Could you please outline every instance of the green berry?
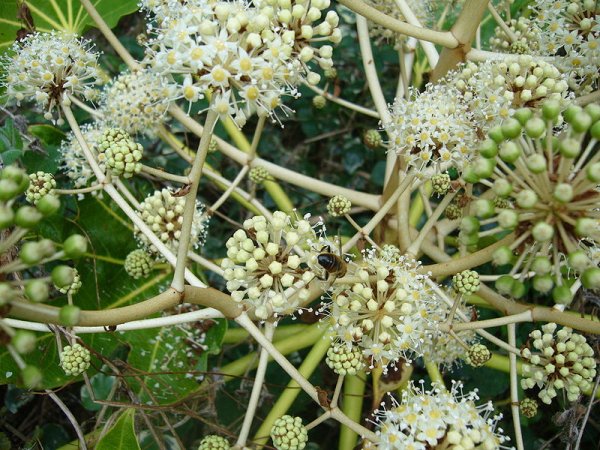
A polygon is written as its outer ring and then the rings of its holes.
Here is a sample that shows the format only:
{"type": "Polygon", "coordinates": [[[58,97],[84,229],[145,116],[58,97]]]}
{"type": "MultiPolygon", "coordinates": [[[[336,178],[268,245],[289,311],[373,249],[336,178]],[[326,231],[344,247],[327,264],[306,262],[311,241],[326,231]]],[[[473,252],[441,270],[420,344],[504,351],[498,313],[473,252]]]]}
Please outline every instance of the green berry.
{"type": "Polygon", "coordinates": [[[555,286],[552,291],[552,295],[553,299],[556,304],[567,305],[571,303],[573,299],[573,295],[570,290],[568,286],[563,285],[559,286],[555,286]]]}
{"type": "Polygon", "coordinates": [[[538,256],[533,260],[531,268],[538,275],[542,275],[549,274],[551,271],[553,266],[549,258],[545,256],[538,256]]]}
{"type": "Polygon", "coordinates": [[[589,114],[592,119],[594,123],[600,120],[600,105],[596,103],[591,103],[587,105],[586,105],[584,109],[587,114],[589,114]]]}
{"type": "Polygon", "coordinates": [[[48,258],[54,255],[56,250],[55,249],[55,245],[53,241],[49,239],[41,239],[38,243],[41,253],[42,251],[43,258],[48,258]]]}
{"type": "Polygon", "coordinates": [[[537,222],[532,229],[532,235],[535,240],[539,242],[548,242],[553,238],[554,234],[554,227],[546,222],[537,222]]]}
{"type": "Polygon", "coordinates": [[[599,162],[588,165],[586,171],[587,179],[592,182],[595,183],[599,183],[600,181],[600,162],[599,162]]]}
{"type": "Polygon", "coordinates": [[[0,306],[4,305],[11,301],[15,300],[18,296],[18,292],[8,283],[0,282],[0,306]]]}
{"type": "Polygon", "coordinates": [[[67,326],[75,326],[79,322],[80,316],[81,311],[79,307],[72,305],[64,305],[59,311],[59,321],[62,325],[67,326]]]}
{"type": "Polygon", "coordinates": [[[44,281],[35,279],[26,283],[24,291],[25,296],[32,302],[44,302],[48,299],[49,295],[49,288],[48,284],[44,281]]]}
{"type": "Polygon", "coordinates": [[[23,354],[29,353],[35,349],[36,345],[36,337],[34,333],[30,331],[24,330],[17,330],[11,339],[11,344],[15,349],[18,353],[23,354]]]}
{"type": "Polygon", "coordinates": [[[208,435],[203,438],[199,445],[198,450],[228,450],[231,448],[228,440],[220,436],[216,435],[208,435]]]}
{"type": "Polygon", "coordinates": [[[546,124],[543,119],[536,117],[529,119],[525,125],[525,131],[526,135],[533,139],[537,139],[542,137],[546,131],[546,124]]]}
{"type": "Polygon", "coordinates": [[[78,234],[74,234],[69,237],[65,240],[63,245],[63,249],[67,257],[71,259],[75,259],[79,258],[85,254],[87,250],[87,242],[86,238],[78,234]]]}
{"type": "Polygon", "coordinates": [[[494,181],[493,190],[498,196],[503,197],[508,197],[511,193],[513,189],[513,185],[507,180],[503,178],[499,178],[494,181]]]}
{"type": "Polygon", "coordinates": [[[35,208],[31,206],[22,206],[16,212],[14,221],[16,225],[25,228],[29,229],[34,227],[41,221],[43,217],[41,213],[35,208]]]}
{"type": "Polygon", "coordinates": [[[91,356],[89,350],[79,344],[76,343],[71,346],[65,346],[59,356],[61,369],[63,369],[66,375],[73,376],[77,376],[89,369],[91,356]]]}
{"type": "Polygon", "coordinates": [[[54,214],[59,210],[60,206],[60,200],[56,196],[49,194],[39,199],[36,204],[37,209],[45,218],[54,214]]]}
{"type": "Polygon", "coordinates": [[[460,229],[466,233],[471,234],[476,233],[479,231],[480,227],[480,221],[475,217],[471,216],[467,216],[462,219],[460,225],[460,229]]]}
{"type": "Polygon", "coordinates": [[[530,209],[534,207],[538,201],[538,197],[536,193],[532,190],[524,189],[516,194],[515,199],[518,206],[524,209],[530,209]]]}
{"type": "Polygon", "coordinates": [[[491,139],[498,144],[502,142],[505,138],[503,134],[502,128],[499,126],[495,126],[489,130],[488,134],[491,139]]]}
{"type": "Polygon", "coordinates": [[[487,362],[491,359],[492,355],[490,350],[486,346],[482,344],[475,344],[470,347],[468,351],[465,359],[468,364],[474,367],[481,367],[487,362]]]}
{"type": "Polygon", "coordinates": [[[374,149],[378,148],[382,145],[383,141],[381,136],[378,130],[374,129],[369,129],[364,133],[363,137],[363,141],[365,145],[369,148],[374,149]]]}
{"type": "Polygon", "coordinates": [[[547,274],[545,275],[537,275],[533,277],[533,288],[537,291],[541,293],[545,294],[551,291],[554,286],[554,281],[551,275],[547,274]]]}
{"type": "Polygon", "coordinates": [[[75,279],[75,269],[65,265],[61,265],[56,267],[52,271],[51,278],[55,286],[60,289],[71,286],[75,279]]]}
{"type": "Polygon", "coordinates": [[[494,169],[496,165],[496,161],[493,159],[479,158],[472,163],[472,168],[477,176],[481,179],[489,178],[493,173],[494,169]]]}
{"type": "Polygon", "coordinates": [[[488,138],[482,142],[479,147],[479,151],[481,155],[485,158],[495,158],[498,153],[498,146],[495,140],[488,138]]]}
{"type": "Polygon", "coordinates": [[[327,352],[326,363],[336,374],[345,376],[346,375],[356,375],[364,366],[362,354],[361,350],[354,346],[349,346],[343,342],[338,344],[332,344],[327,352]]]}
{"type": "Polygon", "coordinates": [[[576,158],[579,154],[581,150],[581,145],[579,141],[575,139],[571,138],[567,138],[560,141],[559,146],[559,151],[563,157],[572,159],[576,158]]]}
{"type": "Polygon", "coordinates": [[[19,185],[12,180],[8,179],[2,179],[0,182],[0,201],[7,201],[12,199],[16,197],[20,192],[19,185]]]}
{"type": "Polygon", "coordinates": [[[22,369],[21,373],[23,384],[27,389],[34,389],[38,388],[41,384],[43,377],[41,371],[35,366],[31,365],[27,365],[22,369]]]}
{"type": "Polygon", "coordinates": [[[517,138],[520,134],[522,129],[521,125],[517,119],[509,118],[502,123],[501,128],[503,136],[507,139],[513,139],[517,138]]]}
{"type": "Polygon", "coordinates": [[[324,70],[324,75],[326,79],[332,80],[336,78],[338,74],[337,70],[335,67],[331,67],[324,70]]]}
{"type": "Polygon", "coordinates": [[[600,288],[600,268],[594,267],[585,269],[581,276],[581,280],[584,287],[588,289],[596,289],[600,288]]]}
{"type": "Polygon", "coordinates": [[[511,249],[507,246],[502,246],[495,251],[492,256],[492,263],[497,266],[500,266],[508,264],[514,259],[514,255],[511,249]]]}
{"type": "Polygon", "coordinates": [[[60,293],[73,295],[78,292],[82,285],[82,283],[78,272],[77,269],[72,269],[74,274],[72,283],[68,285],[62,287],[56,286],[60,293]]]}
{"type": "Polygon", "coordinates": [[[270,433],[274,447],[278,450],[300,450],[304,449],[308,440],[308,433],[300,417],[294,417],[287,415],[285,415],[275,421],[270,433]]]}
{"type": "Polygon", "coordinates": [[[573,130],[577,133],[583,133],[587,131],[592,124],[592,119],[586,112],[582,111],[575,115],[571,122],[571,126],[573,130]]]}
{"type": "Polygon", "coordinates": [[[513,283],[511,287],[510,294],[510,295],[516,299],[522,298],[527,292],[527,286],[525,283],[518,280],[513,280],[513,283]]]}
{"type": "Polygon", "coordinates": [[[126,257],[124,267],[128,275],[135,279],[143,278],[149,275],[153,268],[154,262],[151,256],[145,251],[140,248],[129,253],[126,257]]]}
{"type": "Polygon", "coordinates": [[[497,220],[499,225],[504,229],[511,230],[515,229],[519,222],[518,218],[519,218],[518,214],[514,210],[504,209],[498,215],[497,220]]]}
{"type": "Polygon", "coordinates": [[[493,201],[482,199],[478,199],[473,204],[473,209],[477,217],[483,218],[484,219],[492,217],[495,213],[495,207],[493,201]]]}
{"type": "Polygon", "coordinates": [[[519,146],[513,141],[507,141],[509,142],[504,142],[500,145],[499,154],[500,158],[504,161],[511,164],[515,162],[521,155],[521,150],[519,146]]]}
{"type": "Polygon", "coordinates": [[[574,120],[575,120],[576,115],[582,112],[583,112],[583,110],[580,106],[572,104],[566,108],[566,109],[563,114],[564,118],[566,122],[570,123],[574,120]]]}
{"type": "Polygon", "coordinates": [[[497,279],[495,283],[495,287],[501,295],[507,295],[511,293],[515,280],[512,276],[508,275],[503,275],[497,279]]]}
{"type": "Polygon", "coordinates": [[[592,262],[591,261],[584,251],[580,250],[576,250],[568,254],[567,259],[569,266],[578,272],[584,271],[587,267],[591,266],[592,262]]]}
{"type": "Polygon", "coordinates": [[[525,159],[525,163],[527,167],[532,173],[537,174],[544,173],[547,169],[547,163],[546,158],[542,155],[537,153],[529,156],[525,159]]]}
{"type": "Polygon", "coordinates": [[[350,201],[345,197],[341,195],[336,195],[329,200],[327,207],[329,214],[333,217],[338,217],[343,216],[349,213],[351,209],[352,205],[350,201]]]}
{"type": "Polygon", "coordinates": [[[6,167],[0,171],[0,179],[4,180],[5,179],[10,180],[14,182],[22,188],[21,192],[27,189],[27,186],[29,182],[29,178],[24,170],[14,165],[6,167]],[[25,187],[23,188],[23,184],[25,187]]]}
{"type": "Polygon", "coordinates": [[[531,120],[533,113],[531,109],[527,108],[521,108],[514,112],[513,117],[517,119],[521,125],[527,126],[525,125],[531,120]]]}
{"type": "Polygon", "coordinates": [[[542,106],[542,116],[547,120],[554,122],[558,117],[560,113],[560,102],[552,100],[550,101],[546,101],[542,106]]]}
{"type": "Polygon", "coordinates": [[[592,125],[590,129],[590,134],[593,139],[600,140],[600,121],[598,121],[592,125]]]}
{"type": "Polygon", "coordinates": [[[576,220],[575,230],[578,235],[583,238],[587,237],[591,237],[597,235],[599,230],[600,223],[598,220],[584,217],[576,220]]]}
{"type": "Polygon", "coordinates": [[[19,253],[19,257],[24,264],[28,266],[32,266],[39,263],[44,257],[44,249],[40,246],[38,242],[27,242],[23,244],[19,253]]]}
{"type": "Polygon", "coordinates": [[[554,199],[561,203],[565,204],[572,201],[574,195],[573,188],[571,184],[564,183],[560,183],[555,186],[553,195],[554,199]]]}

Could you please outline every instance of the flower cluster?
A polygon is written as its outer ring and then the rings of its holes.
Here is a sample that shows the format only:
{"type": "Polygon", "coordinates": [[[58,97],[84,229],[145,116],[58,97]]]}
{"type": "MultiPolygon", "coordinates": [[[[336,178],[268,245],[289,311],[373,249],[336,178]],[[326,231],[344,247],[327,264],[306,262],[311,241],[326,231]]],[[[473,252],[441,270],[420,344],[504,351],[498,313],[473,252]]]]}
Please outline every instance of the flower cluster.
{"type": "Polygon", "coordinates": [[[494,34],[489,41],[491,49],[500,52],[507,52],[519,54],[528,54],[537,53],[539,46],[539,30],[533,26],[530,20],[524,17],[520,17],[517,19],[512,19],[506,24],[516,39],[511,40],[502,27],[498,26],[494,29],[494,34]]]}
{"type": "Polygon", "coordinates": [[[433,384],[432,390],[426,390],[422,385],[420,388],[411,383],[407,389],[403,391],[400,404],[393,398],[393,408],[386,410],[379,410],[375,413],[378,426],[377,433],[380,437],[379,450],[423,450],[441,445],[445,448],[480,448],[488,450],[500,449],[510,439],[503,434],[503,430],[496,426],[502,415],[490,417],[493,412],[492,402],[479,406],[475,403],[479,398],[475,391],[464,394],[460,383],[454,382],[450,391],[433,384]]]}
{"type": "Polygon", "coordinates": [[[131,134],[151,134],[161,122],[169,106],[169,99],[173,97],[173,87],[162,77],[147,71],[138,71],[134,72],[126,72],[119,75],[103,92],[100,110],[104,118],[104,122],[109,126],[120,128],[131,134]]]}
{"type": "Polygon", "coordinates": [[[533,271],[533,287],[542,294],[551,292],[556,303],[569,304],[573,297],[570,287],[574,277],[579,276],[585,287],[594,288],[600,285],[599,259],[592,259],[586,249],[596,247],[600,236],[600,226],[595,210],[600,202],[597,186],[600,181],[600,163],[590,156],[597,153],[600,134],[600,107],[591,104],[584,110],[579,107],[569,107],[564,114],[565,125],[563,130],[553,131],[553,123],[560,118],[558,102],[547,102],[539,115],[528,109],[517,110],[515,116],[490,132],[490,138],[479,147],[480,156],[463,176],[469,182],[479,181],[489,188],[494,195],[474,201],[470,210],[476,215],[463,218],[459,238],[466,244],[476,243],[482,234],[515,232],[516,240],[509,246],[502,247],[494,253],[494,263],[504,265],[517,261],[512,273],[521,273],[521,279],[515,279],[511,276],[502,277],[496,284],[500,292],[518,297],[525,292],[523,278],[533,271]],[[487,224],[485,231],[480,232],[482,220],[487,224]],[[554,133],[554,138],[548,139],[548,133],[554,133]]]}
{"type": "Polygon", "coordinates": [[[472,124],[472,114],[468,109],[459,91],[451,86],[434,85],[429,84],[424,92],[420,93],[416,89],[411,89],[410,99],[397,98],[391,108],[392,122],[385,127],[394,139],[389,148],[403,158],[414,171],[422,176],[430,177],[451,167],[455,167],[460,170],[472,155],[471,149],[477,140],[472,124]]]}
{"type": "Polygon", "coordinates": [[[30,183],[25,195],[28,202],[35,204],[43,197],[50,194],[53,194],[56,187],[56,182],[53,175],[42,171],[38,171],[29,175],[30,183]]]}
{"type": "Polygon", "coordinates": [[[278,450],[300,450],[304,449],[308,440],[308,432],[300,417],[293,417],[288,415],[284,415],[275,421],[270,433],[274,447],[278,450]]]}
{"type": "Polygon", "coordinates": [[[143,147],[132,139],[126,131],[114,128],[109,128],[104,130],[98,146],[98,160],[104,162],[114,176],[122,176],[125,178],[130,178],[135,174],[140,172],[142,167],[141,161],[143,154],[143,147]]]}
{"type": "MultiPolygon", "coordinates": [[[[85,188],[96,178],[88,162],[78,141],[75,137],[74,133],[70,132],[62,142],[59,150],[62,162],[61,168],[72,182],[74,188],[85,188]]],[[[93,124],[84,124],[81,128],[82,134],[86,143],[87,143],[94,156],[97,156],[97,147],[101,140],[102,136],[102,129],[100,124],[95,123],[93,124]]],[[[105,165],[103,161],[98,161],[101,170],[105,171],[105,165]]]]}
{"type": "Polygon", "coordinates": [[[97,96],[96,86],[100,77],[97,61],[98,55],[91,52],[89,43],[71,34],[53,32],[51,33],[32,33],[13,45],[14,56],[4,56],[0,61],[0,66],[7,75],[0,85],[5,87],[8,98],[18,104],[23,101],[32,101],[44,111],[46,119],[50,120],[54,119],[54,112],[69,95],[91,99],[97,96]]]}
{"type": "Polygon", "coordinates": [[[430,319],[435,309],[435,296],[425,282],[426,276],[418,273],[418,262],[401,256],[395,262],[382,258],[381,253],[370,252],[362,261],[351,266],[352,273],[347,274],[360,279],[357,283],[336,285],[331,295],[332,299],[329,314],[337,340],[346,345],[356,345],[361,349],[365,358],[370,361],[370,366],[380,365],[385,368],[402,358],[408,359],[413,353],[422,354],[423,343],[430,340],[434,332],[434,324],[430,319]]]}
{"type": "Polygon", "coordinates": [[[231,448],[228,440],[223,437],[216,435],[209,435],[204,437],[199,445],[198,450],[228,450],[231,448]]]}
{"type": "Polygon", "coordinates": [[[256,2],[252,5],[244,0],[208,2],[190,1],[182,4],[175,0],[168,2],[168,10],[159,21],[155,36],[148,48],[149,59],[153,71],[160,74],[182,75],[176,96],[195,103],[208,92],[212,93],[211,108],[223,117],[232,117],[241,128],[252,113],[271,115],[280,104],[282,95],[299,95],[296,86],[303,80],[316,85],[321,77],[308,66],[313,61],[325,70],[333,65],[331,45],[313,46],[316,42],[329,41],[337,44],[341,39],[337,14],[331,10],[322,17],[330,4],[329,0],[292,2],[267,0],[256,2]]]}
{"type": "Polygon", "coordinates": [[[243,303],[249,308],[253,308],[256,316],[264,320],[274,316],[294,313],[302,302],[308,299],[308,284],[316,277],[310,252],[302,251],[313,246],[318,241],[315,231],[307,219],[293,221],[288,214],[277,210],[269,220],[264,216],[255,216],[243,222],[244,229],[239,230],[226,242],[227,256],[221,263],[228,288],[234,301],[243,303]]]}
{"type": "Polygon", "coordinates": [[[349,213],[351,209],[352,205],[350,201],[342,195],[336,195],[330,199],[327,206],[327,210],[332,217],[338,217],[343,216],[349,213]]]}
{"type": "Polygon", "coordinates": [[[541,388],[538,396],[545,404],[550,404],[553,398],[557,396],[557,391],[563,388],[569,401],[576,401],[582,391],[591,389],[593,381],[596,375],[596,363],[593,350],[582,335],[575,333],[571,329],[566,327],[558,330],[556,323],[548,323],[539,330],[535,330],[529,335],[532,340],[531,344],[536,352],[532,352],[529,347],[522,349],[521,354],[527,362],[523,367],[523,377],[520,383],[523,389],[541,388]]]}
{"type": "Polygon", "coordinates": [[[65,346],[63,350],[59,355],[61,367],[68,376],[77,376],[89,369],[91,356],[89,350],[79,344],[76,343],[71,346],[65,346]]]}
{"type": "Polygon", "coordinates": [[[128,275],[135,279],[143,278],[149,275],[153,268],[154,262],[151,256],[144,249],[138,249],[129,253],[125,259],[124,268],[128,275]]]}
{"type": "Polygon", "coordinates": [[[364,366],[362,351],[357,347],[343,343],[334,344],[330,346],[327,352],[326,363],[333,371],[339,375],[356,375],[364,366]]]}
{"type": "MultiPolygon", "coordinates": [[[[172,190],[165,188],[160,191],[156,191],[145,199],[140,205],[142,219],[156,235],[172,252],[176,252],[180,241],[185,201],[185,197],[177,197],[172,190]]],[[[198,247],[203,245],[207,231],[208,223],[204,213],[204,205],[197,202],[193,217],[190,241],[190,247],[198,247]]],[[[158,252],[156,248],[136,225],[134,232],[138,240],[149,252],[154,254],[158,252]]]]}
{"type": "Polygon", "coordinates": [[[559,67],[568,77],[570,88],[582,95],[598,88],[600,77],[597,66],[597,62],[600,58],[600,6],[596,0],[569,0],[565,1],[549,0],[535,0],[532,6],[533,11],[532,21],[540,37],[540,50],[543,55],[556,56],[556,63],[559,67]]]}

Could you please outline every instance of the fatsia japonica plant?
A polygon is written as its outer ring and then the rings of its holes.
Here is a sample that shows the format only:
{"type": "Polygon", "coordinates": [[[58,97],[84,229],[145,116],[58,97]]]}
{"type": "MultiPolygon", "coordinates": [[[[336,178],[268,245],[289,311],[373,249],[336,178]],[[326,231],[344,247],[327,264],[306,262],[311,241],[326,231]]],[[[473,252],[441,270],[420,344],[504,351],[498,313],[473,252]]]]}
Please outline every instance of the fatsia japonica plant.
{"type": "Polygon", "coordinates": [[[596,0],[467,0],[463,1],[363,0],[10,0],[0,5],[0,96],[0,379],[3,397],[0,448],[161,449],[366,449],[401,450],[592,449],[598,442],[600,300],[600,6],[596,0]]]}

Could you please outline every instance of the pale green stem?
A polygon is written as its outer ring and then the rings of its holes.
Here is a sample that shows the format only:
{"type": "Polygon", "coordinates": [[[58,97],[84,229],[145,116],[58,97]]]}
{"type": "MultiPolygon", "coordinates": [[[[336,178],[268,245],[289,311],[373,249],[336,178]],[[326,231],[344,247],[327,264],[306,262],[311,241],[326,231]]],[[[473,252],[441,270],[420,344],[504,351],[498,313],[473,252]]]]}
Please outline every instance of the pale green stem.
{"type": "Polygon", "coordinates": [[[100,184],[96,184],[85,188],[71,189],[56,189],[54,190],[55,194],[62,195],[72,195],[88,193],[103,189],[103,186],[100,184]]]}
{"type": "Polygon", "coordinates": [[[207,212],[210,214],[218,210],[221,205],[225,202],[237,187],[244,178],[249,170],[249,166],[244,166],[229,186],[217,200],[208,209],[207,207],[207,212]]]}
{"type": "Polygon", "coordinates": [[[600,90],[597,90],[589,94],[579,97],[575,99],[575,103],[576,103],[581,106],[584,106],[591,103],[600,101],[600,90]]]}
{"type": "Polygon", "coordinates": [[[393,18],[383,13],[359,0],[339,0],[339,3],[347,7],[356,13],[392,31],[419,39],[431,42],[449,48],[456,48],[459,44],[458,40],[449,32],[442,32],[430,30],[426,28],[417,27],[393,18]]]}
{"type": "Polygon", "coordinates": [[[223,270],[217,265],[203,257],[194,252],[190,250],[188,253],[188,257],[195,262],[199,264],[205,268],[221,276],[223,275],[223,270]]]}
{"type": "MultiPolygon", "coordinates": [[[[254,417],[262,389],[268,361],[269,353],[263,348],[261,348],[258,365],[249,401],[245,415],[242,427],[239,433],[237,441],[235,445],[239,448],[244,448],[247,440],[254,417]]],[[[272,342],[275,326],[272,322],[266,322],[265,327],[265,337],[268,341],[272,342]]]]}
{"type": "Polygon", "coordinates": [[[187,184],[191,181],[189,177],[172,174],[168,172],[148,166],[142,164],[142,172],[147,174],[164,180],[171,181],[182,184],[187,184]]]}
{"type": "MultiPolygon", "coordinates": [[[[510,385],[511,407],[517,450],[524,450],[523,438],[522,433],[520,419],[517,370],[517,364],[516,355],[513,353],[509,353],[510,377],[510,385]]],[[[516,348],[516,327],[514,323],[512,324],[508,324],[508,344],[516,348]]]]}
{"type": "MultiPolygon", "coordinates": [[[[343,388],[342,411],[352,420],[358,422],[361,420],[364,395],[366,384],[365,379],[366,375],[363,373],[353,376],[346,376],[343,388]]],[[[353,450],[356,445],[357,437],[357,433],[348,427],[342,426],[340,430],[340,436],[338,446],[338,450],[353,450]]]]}
{"type": "Polygon", "coordinates": [[[255,129],[253,139],[249,149],[248,153],[252,159],[256,156],[257,149],[264,129],[266,118],[268,116],[262,115],[258,119],[257,125],[255,129]]]}
{"type": "Polygon", "coordinates": [[[459,331],[477,329],[482,329],[495,327],[524,322],[532,322],[533,320],[531,310],[527,310],[520,313],[512,315],[491,319],[476,321],[454,324],[450,327],[455,331],[459,331]]]}
{"type": "Polygon", "coordinates": [[[27,234],[28,230],[23,228],[17,227],[12,232],[8,237],[0,242],[0,255],[10,248],[16,244],[27,234]]]}
{"type": "Polygon", "coordinates": [[[364,115],[378,119],[380,118],[379,114],[375,111],[353,103],[343,99],[339,97],[334,96],[316,86],[311,85],[307,83],[302,83],[314,92],[324,97],[328,100],[339,105],[364,115]]]}
{"type": "Polygon", "coordinates": [[[191,181],[190,188],[187,194],[184,207],[183,220],[181,227],[181,235],[179,241],[177,255],[173,280],[171,286],[179,292],[183,291],[185,279],[184,275],[191,234],[193,220],[196,209],[196,198],[203,167],[210,143],[213,129],[218,118],[218,113],[211,108],[209,108],[205,122],[204,129],[189,177],[191,181]]]}
{"type": "MultiPolygon", "coordinates": [[[[270,410],[269,413],[257,431],[252,442],[259,447],[265,445],[269,439],[269,433],[276,419],[286,414],[293,403],[301,392],[300,387],[296,381],[291,380],[286,387],[270,410]]],[[[319,365],[331,344],[330,336],[326,335],[321,335],[320,339],[318,339],[304,359],[298,370],[301,375],[307,379],[311,376],[319,365]]]]}
{"type": "MultiPolygon", "coordinates": [[[[422,25],[413,12],[405,0],[395,0],[398,7],[403,16],[409,24],[419,27],[422,27],[422,25]]],[[[419,40],[419,41],[428,61],[431,68],[435,68],[439,59],[439,55],[434,45],[426,40],[419,40]]]]}
{"type": "Polygon", "coordinates": [[[125,184],[121,180],[117,178],[115,181],[116,186],[122,195],[123,194],[126,199],[135,209],[139,211],[142,209],[141,205],[129,190],[125,184]]]}
{"type": "Polygon", "coordinates": [[[496,23],[500,26],[507,36],[510,42],[513,43],[515,42],[517,38],[513,31],[509,27],[497,11],[491,2],[487,6],[488,10],[494,19],[496,23]]]}
{"type": "Polygon", "coordinates": [[[427,372],[432,382],[437,382],[440,386],[444,386],[444,381],[441,373],[437,364],[431,361],[425,360],[424,359],[424,364],[427,372]]]}

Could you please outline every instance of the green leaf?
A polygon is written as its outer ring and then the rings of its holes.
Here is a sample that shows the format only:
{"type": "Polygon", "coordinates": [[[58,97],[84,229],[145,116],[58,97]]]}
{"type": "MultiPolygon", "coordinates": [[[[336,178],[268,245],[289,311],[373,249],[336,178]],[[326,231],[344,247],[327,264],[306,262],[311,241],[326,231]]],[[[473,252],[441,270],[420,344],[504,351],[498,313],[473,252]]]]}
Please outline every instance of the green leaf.
{"type": "Polygon", "coordinates": [[[22,150],[12,149],[0,153],[0,161],[6,166],[10,165],[19,159],[23,154],[22,150]]]}
{"type": "MultiPolygon", "coordinates": [[[[95,26],[93,21],[78,0],[27,0],[23,2],[29,9],[35,29],[40,32],[49,32],[53,30],[60,30],[81,35],[88,26],[95,26]]],[[[17,31],[25,26],[18,18],[18,7],[17,0],[1,0],[0,5],[0,52],[5,52],[15,40],[17,31]]],[[[137,10],[137,0],[94,0],[91,2],[99,13],[111,28],[115,26],[120,18],[137,10]]]]}
{"type": "Polygon", "coordinates": [[[131,408],[127,408],[123,413],[117,422],[99,442],[95,448],[98,450],[138,450],[140,449],[134,429],[134,421],[135,409],[131,408]]]}
{"type": "MultiPolygon", "coordinates": [[[[90,378],[90,382],[94,395],[95,400],[105,400],[107,399],[116,380],[114,376],[108,376],[102,373],[98,373],[90,378]]],[[[98,411],[102,408],[101,404],[94,402],[90,395],[88,387],[85,384],[81,386],[80,393],[82,404],[88,411],[98,411]]]]}
{"type": "Polygon", "coordinates": [[[28,132],[32,135],[38,138],[44,146],[59,146],[66,135],[63,131],[51,125],[45,124],[36,124],[28,126],[28,132]]]}
{"type": "Polygon", "coordinates": [[[12,119],[8,118],[5,122],[4,126],[0,130],[0,135],[2,136],[3,144],[7,150],[12,149],[23,150],[23,142],[19,130],[15,127],[12,119]]]}

